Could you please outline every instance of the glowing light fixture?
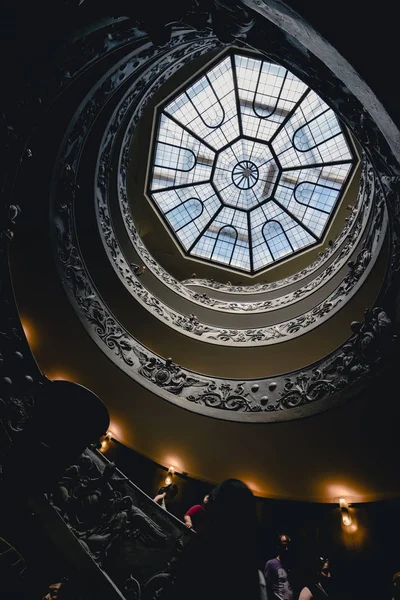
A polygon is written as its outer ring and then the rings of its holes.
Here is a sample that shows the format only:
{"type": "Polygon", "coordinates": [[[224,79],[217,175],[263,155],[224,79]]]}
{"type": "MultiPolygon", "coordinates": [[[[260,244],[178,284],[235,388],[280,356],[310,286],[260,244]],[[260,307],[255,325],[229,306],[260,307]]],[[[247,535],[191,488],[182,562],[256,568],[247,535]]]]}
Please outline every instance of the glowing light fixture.
{"type": "Polygon", "coordinates": [[[112,432],[109,429],[104,436],[102,438],[100,444],[100,452],[105,452],[109,446],[113,436],[112,432]]]}
{"type": "Polygon", "coordinates": [[[165,483],[167,486],[171,484],[172,483],[175,470],[176,469],[172,466],[171,465],[168,469],[168,473],[166,479],[165,478],[165,483]]]}
{"type": "Polygon", "coordinates": [[[352,519],[350,515],[348,502],[347,502],[345,498],[339,498],[339,508],[340,506],[342,524],[346,527],[348,527],[352,525],[352,519]]]}

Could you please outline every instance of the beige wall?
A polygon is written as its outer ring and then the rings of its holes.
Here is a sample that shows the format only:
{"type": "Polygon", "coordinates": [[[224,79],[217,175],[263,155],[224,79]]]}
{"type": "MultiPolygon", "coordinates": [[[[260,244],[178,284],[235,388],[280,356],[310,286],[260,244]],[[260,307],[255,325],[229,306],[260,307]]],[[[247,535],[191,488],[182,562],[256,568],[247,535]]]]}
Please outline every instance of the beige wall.
{"type": "MultiPolygon", "coordinates": [[[[399,417],[399,405],[396,396],[378,388],[375,397],[362,398],[308,419],[276,424],[238,424],[204,417],[179,408],[154,396],[134,382],[105,357],[83,329],[64,294],[56,274],[45,236],[38,236],[37,231],[32,239],[27,235],[13,238],[11,264],[19,310],[31,333],[33,350],[40,367],[50,377],[68,378],[88,387],[101,397],[110,411],[113,431],[117,438],[136,450],[165,465],[171,464],[195,477],[215,482],[229,476],[241,477],[247,481],[257,493],[266,496],[331,501],[340,494],[360,500],[400,494],[395,431],[399,417]]],[[[359,300],[351,318],[360,318],[366,305],[365,300],[359,300]]],[[[269,370],[269,360],[265,360],[264,367],[269,370]]],[[[325,335],[334,335],[335,328],[325,335]]],[[[292,360],[287,353],[287,365],[292,360]]]]}

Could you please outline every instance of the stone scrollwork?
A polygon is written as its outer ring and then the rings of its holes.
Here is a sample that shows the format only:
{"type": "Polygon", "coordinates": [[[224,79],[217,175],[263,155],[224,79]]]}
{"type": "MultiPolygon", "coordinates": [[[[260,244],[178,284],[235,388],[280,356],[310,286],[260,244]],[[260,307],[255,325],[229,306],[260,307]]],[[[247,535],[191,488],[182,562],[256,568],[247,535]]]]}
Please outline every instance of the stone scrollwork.
{"type": "MultiPolygon", "coordinates": [[[[109,163],[110,149],[110,141],[115,138],[116,127],[121,119],[121,115],[105,136],[106,140],[102,150],[102,159],[99,163],[100,183],[97,192],[97,197],[99,201],[98,212],[104,243],[112,261],[114,267],[128,289],[134,293],[136,298],[158,318],[187,335],[218,344],[253,345],[261,345],[268,344],[304,333],[306,329],[314,326],[318,319],[327,317],[339,305],[339,299],[335,302],[325,301],[321,308],[314,309],[307,315],[272,326],[242,330],[218,328],[192,319],[167,307],[160,299],[153,296],[138,280],[138,276],[134,274],[135,266],[131,269],[127,264],[120,250],[112,230],[110,218],[107,211],[106,201],[101,197],[107,187],[104,176],[110,170],[104,166],[109,163]]],[[[104,82],[97,91],[95,96],[91,97],[88,102],[75,125],[76,130],[79,126],[80,135],[79,139],[80,143],[84,143],[84,133],[96,112],[96,107],[100,107],[113,87],[119,85],[121,81],[121,74],[115,79],[113,74],[109,81],[104,82]]],[[[73,202],[76,189],[74,182],[74,175],[76,171],[73,156],[69,153],[64,162],[60,174],[62,189],[70,192],[70,203],[73,202]]],[[[71,133],[69,137],[73,140],[73,144],[70,148],[77,154],[79,145],[75,142],[77,134],[71,133]]],[[[62,205],[64,213],[72,217],[73,211],[66,210],[67,202],[62,205]]],[[[123,105],[130,107],[131,103],[129,95],[124,100],[123,105]]],[[[292,294],[291,301],[299,300],[299,294],[292,294]]],[[[163,76],[167,76],[169,70],[165,69],[163,76]]],[[[175,43],[180,53],[179,44],[175,39],[175,43]]],[[[143,262],[147,263],[143,254],[143,262]]],[[[138,241],[137,231],[135,236],[138,241]]],[[[78,250],[73,250],[75,255],[78,250]]]]}
{"type": "Polygon", "coordinates": [[[211,20],[214,33],[220,41],[228,43],[238,39],[245,39],[248,33],[254,25],[255,21],[249,9],[239,0],[214,0],[211,10],[211,20]]]}
{"type": "Polygon", "coordinates": [[[341,377],[345,377],[349,382],[368,374],[374,366],[379,364],[384,357],[391,359],[395,347],[394,345],[397,339],[392,322],[383,308],[376,307],[371,310],[366,308],[364,321],[355,321],[351,323],[351,328],[355,335],[342,346],[341,351],[336,354],[328,363],[326,367],[326,373],[338,373],[341,377]]]}
{"type": "Polygon", "coordinates": [[[174,394],[179,394],[186,387],[201,387],[205,385],[205,381],[195,377],[192,377],[170,359],[162,360],[154,356],[150,357],[141,352],[136,349],[135,352],[138,356],[141,364],[138,371],[142,376],[151,381],[160,387],[174,394]]]}
{"type": "Polygon", "coordinates": [[[396,339],[393,329],[392,321],[388,316],[383,308],[375,306],[372,310],[368,309],[365,311],[364,322],[355,321],[351,323],[351,328],[356,334],[354,345],[357,354],[365,364],[370,364],[378,360],[390,351],[392,342],[396,339]]]}
{"type": "Polygon", "coordinates": [[[43,378],[29,348],[19,317],[15,302],[9,270],[8,255],[9,244],[13,239],[15,226],[21,211],[20,207],[15,204],[4,203],[0,208],[0,477],[1,475],[1,462],[11,449],[15,441],[33,415],[36,404],[37,382],[41,383],[43,378]]]}
{"type": "Polygon", "coordinates": [[[258,412],[262,410],[260,404],[255,404],[248,398],[249,393],[245,388],[245,383],[223,383],[218,386],[213,380],[207,384],[206,389],[196,396],[190,394],[187,398],[188,401],[211,408],[223,409],[228,411],[245,412],[258,412]]]}
{"type": "Polygon", "coordinates": [[[316,369],[309,373],[302,372],[292,379],[286,378],[282,394],[277,404],[274,408],[277,410],[292,408],[308,403],[316,401],[337,391],[340,387],[340,383],[332,380],[324,378],[322,371],[316,369]]]}

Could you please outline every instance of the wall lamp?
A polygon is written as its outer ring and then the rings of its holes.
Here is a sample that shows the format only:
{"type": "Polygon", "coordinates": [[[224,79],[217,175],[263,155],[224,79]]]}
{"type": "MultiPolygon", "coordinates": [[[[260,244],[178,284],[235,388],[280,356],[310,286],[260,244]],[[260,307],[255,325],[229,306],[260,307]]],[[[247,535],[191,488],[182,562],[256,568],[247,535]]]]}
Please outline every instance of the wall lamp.
{"type": "Polygon", "coordinates": [[[349,505],[345,498],[339,498],[339,506],[341,513],[341,518],[342,522],[345,527],[349,527],[352,523],[352,519],[350,515],[349,506],[349,505]]]}
{"type": "Polygon", "coordinates": [[[167,486],[171,484],[172,482],[175,470],[176,469],[172,466],[170,467],[169,467],[167,476],[165,480],[165,483],[167,486]]]}
{"type": "Polygon", "coordinates": [[[111,431],[107,431],[102,440],[100,444],[100,451],[105,451],[109,445],[112,439],[113,435],[111,431]]]}

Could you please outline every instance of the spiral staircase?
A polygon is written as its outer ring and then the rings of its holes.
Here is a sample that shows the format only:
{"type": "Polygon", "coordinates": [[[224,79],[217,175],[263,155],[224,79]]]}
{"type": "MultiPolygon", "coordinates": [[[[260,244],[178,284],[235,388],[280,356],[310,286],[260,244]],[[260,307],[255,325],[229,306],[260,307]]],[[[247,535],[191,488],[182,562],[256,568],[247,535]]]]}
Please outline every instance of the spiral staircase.
{"type": "MultiPolygon", "coordinates": [[[[66,379],[80,383],[102,399],[110,415],[114,437],[159,462],[212,482],[231,476],[243,477],[258,495],[332,501],[341,494],[359,501],[397,495],[392,437],[384,434],[387,422],[397,414],[388,390],[395,379],[398,352],[399,168],[399,131],[374,93],[344,57],[303,18],[281,2],[176,2],[167,9],[156,2],[138,9],[122,2],[95,6],[87,1],[63,4],[57,18],[60,38],[45,36],[27,75],[5,96],[2,129],[6,151],[2,165],[1,250],[1,429],[6,465],[18,437],[35,414],[45,390],[57,390],[52,380],[66,379]],[[339,182],[334,172],[330,184],[335,190],[334,210],[309,245],[253,269],[191,252],[173,228],[159,199],[171,189],[189,187],[184,178],[157,193],[155,155],[163,131],[160,124],[175,100],[222,63],[240,56],[262,65],[278,65],[286,77],[293,78],[329,112],[348,151],[349,169],[339,182]],[[379,449],[368,444],[375,425],[385,443],[379,449]],[[384,408],[377,407],[376,394],[385,393],[384,408]],[[362,461],[363,451],[375,456],[375,461],[362,461]]],[[[74,452],[62,458],[63,467],[73,462],[90,442],[108,428],[103,415],[84,438],[89,415],[85,413],[74,452]]],[[[310,152],[303,161],[308,172],[296,187],[307,182],[313,167],[323,169],[326,158],[316,163],[310,152]]],[[[266,202],[283,202],[276,173],[266,202]]],[[[282,118],[279,133],[300,109],[300,96],[282,118]]],[[[257,142],[279,162],[283,160],[269,137],[257,142]]],[[[239,172],[239,177],[258,179],[256,164],[239,172]]],[[[219,162],[213,164],[210,184],[223,205],[215,178],[219,162]]],[[[186,136],[198,137],[191,121],[182,128],[186,136]]],[[[253,99],[253,118],[268,125],[269,115],[257,116],[253,99]]],[[[238,112],[246,105],[235,90],[238,112]]],[[[21,60],[28,65],[29,43],[21,60]]],[[[327,163],[337,169],[338,159],[327,163]]]]}

